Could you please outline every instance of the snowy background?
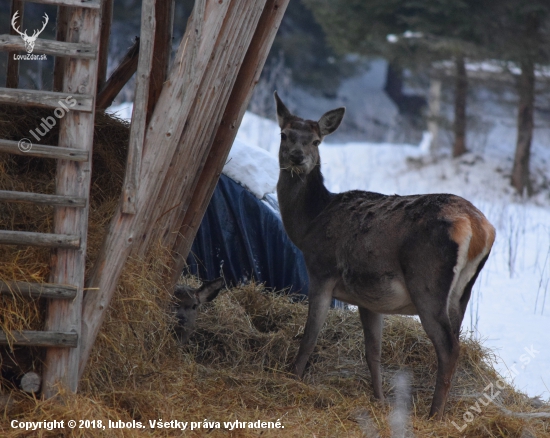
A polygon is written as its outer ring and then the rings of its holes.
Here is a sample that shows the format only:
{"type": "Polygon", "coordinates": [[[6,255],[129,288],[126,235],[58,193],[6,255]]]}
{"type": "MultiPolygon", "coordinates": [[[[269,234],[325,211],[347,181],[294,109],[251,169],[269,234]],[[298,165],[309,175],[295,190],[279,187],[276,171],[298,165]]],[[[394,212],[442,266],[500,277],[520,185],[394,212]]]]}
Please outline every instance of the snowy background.
{"type": "MultiPolygon", "coordinates": [[[[519,389],[533,397],[540,396],[546,400],[550,399],[550,227],[550,192],[544,189],[530,199],[523,199],[514,194],[509,182],[515,139],[515,126],[496,119],[490,132],[484,141],[471,144],[471,152],[457,159],[453,159],[444,154],[433,155],[428,151],[429,137],[426,133],[419,145],[359,142],[338,144],[332,143],[320,146],[323,173],[329,190],[336,192],[357,189],[400,195],[443,192],[456,194],[466,198],[482,210],[497,230],[497,238],[490,257],[475,286],[462,329],[494,351],[497,370],[519,389]]],[[[279,129],[275,122],[247,112],[243,120],[224,172],[261,196],[273,189],[276,182],[279,129]],[[237,168],[240,161],[243,169],[237,168]]],[[[533,172],[550,173],[550,147],[534,140],[532,153],[533,172]]],[[[131,103],[111,108],[119,117],[129,119],[131,115],[131,103]]],[[[550,129],[538,129],[537,138],[550,138],[550,129]]]]}

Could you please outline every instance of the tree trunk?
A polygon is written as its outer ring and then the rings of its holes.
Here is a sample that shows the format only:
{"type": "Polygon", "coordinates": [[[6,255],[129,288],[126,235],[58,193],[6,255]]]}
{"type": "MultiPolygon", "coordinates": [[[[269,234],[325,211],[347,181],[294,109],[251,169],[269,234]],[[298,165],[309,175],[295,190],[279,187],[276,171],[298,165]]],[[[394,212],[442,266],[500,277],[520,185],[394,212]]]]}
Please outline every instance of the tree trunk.
{"type": "Polygon", "coordinates": [[[535,96],[534,92],[535,84],[534,63],[531,61],[525,61],[521,63],[521,74],[519,78],[518,85],[519,102],[518,109],[518,129],[516,149],[514,163],[512,173],[512,186],[522,195],[526,189],[529,196],[531,193],[531,188],[529,180],[529,167],[530,153],[534,124],[534,102],[535,96]]]}
{"type": "Polygon", "coordinates": [[[466,145],[466,103],[468,87],[468,82],[464,57],[458,56],[455,61],[456,69],[455,94],[455,102],[454,108],[455,112],[454,125],[454,133],[455,137],[453,147],[453,157],[458,157],[467,152],[466,145]]]}

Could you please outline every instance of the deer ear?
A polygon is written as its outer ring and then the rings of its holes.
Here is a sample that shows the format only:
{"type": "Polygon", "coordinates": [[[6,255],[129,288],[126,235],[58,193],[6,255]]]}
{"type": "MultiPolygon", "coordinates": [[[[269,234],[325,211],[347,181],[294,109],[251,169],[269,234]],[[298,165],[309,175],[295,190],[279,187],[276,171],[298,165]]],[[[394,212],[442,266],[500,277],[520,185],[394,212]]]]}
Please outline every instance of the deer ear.
{"type": "Polygon", "coordinates": [[[224,285],[224,279],[221,277],[217,279],[212,281],[204,281],[202,285],[197,292],[197,297],[200,304],[211,301],[216,298],[220,291],[224,285]]]}
{"type": "Polygon", "coordinates": [[[274,96],[276,103],[276,105],[277,117],[280,128],[284,127],[285,121],[285,120],[292,116],[291,114],[279,97],[277,91],[274,92],[274,96]]]}
{"type": "Polygon", "coordinates": [[[318,123],[320,130],[321,135],[325,136],[334,132],[339,126],[342,120],[345,113],[345,108],[341,107],[327,112],[319,119],[318,123]]]}

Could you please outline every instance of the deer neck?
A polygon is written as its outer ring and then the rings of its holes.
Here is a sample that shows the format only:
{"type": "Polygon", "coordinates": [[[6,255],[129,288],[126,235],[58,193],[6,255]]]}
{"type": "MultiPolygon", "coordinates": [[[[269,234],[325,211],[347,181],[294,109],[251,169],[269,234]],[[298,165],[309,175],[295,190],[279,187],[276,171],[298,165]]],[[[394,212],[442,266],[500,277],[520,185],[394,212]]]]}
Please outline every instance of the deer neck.
{"type": "Polygon", "coordinates": [[[281,170],[277,186],[277,191],[280,210],[284,226],[287,233],[294,244],[300,248],[301,241],[307,232],[315,218],[323,211],[330,201],[332,194],[326,189],[321,171],[320,166],[316,166],[308,175],[301,175],[285,170],[281,170]]]}

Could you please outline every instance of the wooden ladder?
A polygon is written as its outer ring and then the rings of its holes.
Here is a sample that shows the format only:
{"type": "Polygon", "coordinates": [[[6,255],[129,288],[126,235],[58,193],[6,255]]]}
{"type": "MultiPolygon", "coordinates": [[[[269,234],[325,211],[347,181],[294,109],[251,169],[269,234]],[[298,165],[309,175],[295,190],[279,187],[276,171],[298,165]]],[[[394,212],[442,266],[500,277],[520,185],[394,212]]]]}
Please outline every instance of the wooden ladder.
{"type": "MultiPolygon", "coordinates": [[[[0,293],[46,298],[48,307],[44,331],[27,331],[7,334],[0,331],[0,344],[47,347],[42,380],[42,392],[48,398],[57,392],[56,384],[61,383],[73,391],[77,390],[82,305],[86,256],[92,148],[94,127],[96,86],[97,82],[101,0],[35,0],[33,2],[58,6],[58,41],[36,39],[33,53],[56,56],[56,65],[61,65],[62,78],[55,78],[62,92],[27,90],[12,88],[0,88],[0,103],[50,108],[59,126],[59,146],[22,143],[0,138],[0,152],[57,160],[56,195],[8,191],[0,191],[0,202],[19,202],[54,205],[54,233],[42,233],[0,230],[0,250],[3,245],[27,245],[53,248],[51,266],[50,283],[40,284],[21,282],[0,282],[0,293]]],[[[18,35],[0,35],[0,50],[12,52],[8,55],[13,59],[13,52],[25,50],[24,40],[18,35]]],[[[17,7],[23,7],[23,0],[12,0],[12,18],[17,7]]],[[[33,25],[19,27],[32,29],[33,25]]]]}

